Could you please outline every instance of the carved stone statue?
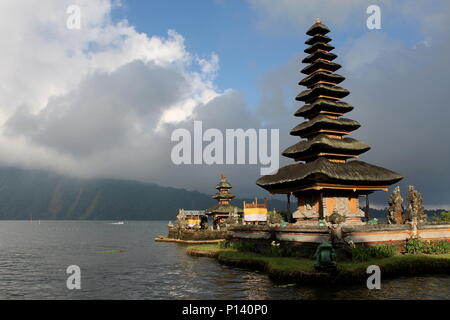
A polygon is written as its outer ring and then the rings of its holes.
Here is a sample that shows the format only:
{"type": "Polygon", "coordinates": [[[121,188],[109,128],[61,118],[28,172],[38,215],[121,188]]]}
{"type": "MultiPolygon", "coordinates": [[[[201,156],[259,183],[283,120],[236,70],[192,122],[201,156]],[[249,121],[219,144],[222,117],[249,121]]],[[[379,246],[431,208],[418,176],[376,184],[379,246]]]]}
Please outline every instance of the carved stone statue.
{"type": "Polygon", "coordinates": [[[404,209],[403,204],[403,198],[401,197],[400,188],[398,185],[394,190],[390,196],[388,200],[389,207],[388,222],[390,224],[404,224],[405,220],[403,214],[404,209]]]}
{"type": "Polygon", "coordinates": [[[230,212],[228,217],[225,222],[226,225],[235,225],[239,224],[240,216],[237,211],[237,208],[235,208],[233,212],[230,212]]]}
{"type": "Polygon", "coordinates": [[[424,210],[423,202],[421,194],[412,186],[408,186],[408,203],[406,213],[406,219],[413,223],[423,223],[427,221],[427,216],[424,210]]]}
{"type": "Polygon", "coordinates": [[[275,210],[274,210],[267,213],[267,222],[271,225],[279,225],[283,222],[283,218],[280,213],[279,213],[275,210]]]}
{"type": "Polygon", "coordinates": [[[316,261],[314,265],[316,271],[334,272],[337,269],[336,264],[336,255],[334,250],[332,244],[324,242],[326,243],[322,243],[318,246],[314,255],[316,261]]]}
{"type": "Polygon", "coordinates": [[[185,213],[183,209],[180,209],[178,214],[177,216],[177,220],[176,224],[178,229],[185,229],[187,226],[186,217],[185,213]]]}
{"type": "Polygon", "coordinates": [[[328,221],[333,224],[340,224],[346,221],[345,216],[339,214],[337,209],[334,209],[332,214],[329,216],[327,218],[328,221]]]}

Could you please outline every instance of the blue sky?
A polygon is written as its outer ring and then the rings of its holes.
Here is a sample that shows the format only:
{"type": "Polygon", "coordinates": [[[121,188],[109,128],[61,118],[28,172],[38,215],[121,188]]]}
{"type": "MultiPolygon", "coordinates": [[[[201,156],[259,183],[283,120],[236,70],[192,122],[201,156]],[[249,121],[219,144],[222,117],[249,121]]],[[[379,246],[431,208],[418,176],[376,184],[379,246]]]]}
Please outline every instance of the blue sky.
{"type": "Polygon", "coordinates": [[[184,36],[187,51],[206,57],[213,52],[217,53],[220,58],[220,70],[216,83],[220,89],[234,88],[244,93],[249,100],[250,104],[254,104],[258,97],[256,82],[261,75],[271,68],[281,66],[302,47],[302,37],[297,38],[297,43],[292,43],[292,39],[288,41],[287,37],[282,35],[272,36],[258,30],[256,24],[256,18],[254,13],[245,1],[215,1],[211,0],[185,1],[170,0],[166,1],[153,1],[131,0],[125,2],[123,7],[112,12],[115,19],[126,18],[138,31],[153,35],[166,36],[168,29],[172,29],[184,36]]]}
{"type": "MultiPolygon", "coordinates": [[[[201,57],[207,57],[213,52],[220,56],[220,70],[215,84],[222,90],[233,88],[243,93],[249,104],[252,108],[258,103],[260,96],[259,80],[268,72],[281,67],[290,59],[299,55],[304,56],[306,29],[302,30],[288,22],[279,22],[266,26],[260,24],[264,17],[246,0],[205,0],[187,1],[175,0],[159,1],[125,0],[120,7],[114,9],[112,15],[114,20],[126,19],[139,31],[150,35],[167,36],[167,29],[172,29],[184,36],[187,51],[197,54],[201,57]]],[[[383,30],[370,31],[366,28],[365,21],[367,4],[361,4],[358,14],[358,22],[332,29],[331,35],[337,54],[344,44],[369,32],[377,32],[386,33],[392,38],[411,46],[420,40],[421,35],[415,21],[387,7],[383,9],[383,30]]],[[[311,17],[305,24],[312,25],[315,17],[311,17]]],[[[299,60],[298,71],[302,68],[299,60]]],[[[322,13],[318,9],[317,17],[322,13]]]]}

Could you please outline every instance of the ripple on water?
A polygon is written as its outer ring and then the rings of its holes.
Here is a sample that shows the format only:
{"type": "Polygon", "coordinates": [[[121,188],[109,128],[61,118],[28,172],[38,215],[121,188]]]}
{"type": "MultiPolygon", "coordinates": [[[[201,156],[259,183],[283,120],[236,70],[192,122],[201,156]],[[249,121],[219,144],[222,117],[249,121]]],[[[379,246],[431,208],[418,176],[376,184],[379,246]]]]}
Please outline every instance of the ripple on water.
{"type": "Polygon", "coordinates": [[[193,257],[185,255],[185,246],[172,243],[156,243],[151,240],[166,231],[166,222],[132,222],[122,225],[113,225],[103,222],[52,222],[42,221],[38,223],[0,221],[0,299],[7,299],[212,299],[427,299],[450,299],[450,276],[440,276],[404,278],[382,281],[382,290],[368,290],[364,283],[359,286],[316,286],[286,285],[286,283],[274,283],[264,274],[243,269],[226,267],[209,258],[193,257]],[[69,291],[66,287],[66,267],[73,264],[79,265],[82,272],[82,290],[69,291]]]}

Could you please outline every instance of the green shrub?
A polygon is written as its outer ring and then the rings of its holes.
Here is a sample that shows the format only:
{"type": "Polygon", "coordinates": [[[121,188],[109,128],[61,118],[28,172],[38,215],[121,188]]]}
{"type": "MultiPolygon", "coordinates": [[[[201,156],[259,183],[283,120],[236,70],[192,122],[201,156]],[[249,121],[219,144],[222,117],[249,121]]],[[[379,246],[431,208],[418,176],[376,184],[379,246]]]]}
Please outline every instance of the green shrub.
{"type": "Polygon", "coordinates": [[[430,249],[429,249],[431,254],[443,254],[450,253],[450,242],[440,240],[442,241],[438,241],[431,244],[430,249]]]}
{"type": "Polygon", "coordinates": [[[277,257],[300,257],[299,253],[294,249],[288,246],[283,246],[279,244],[263,246],[257,246],[256,243],[249,241],[239,240],[237,241],[230,241],[226,243],[224,242],[220,243],[219,246],[223,246],[223,248],[232,248],[238,251],[245,252],[249,252],[261,254],[266,256],[277,257]]]}
{"type": "Polygon", "coordinates": [[[284,252],[283,248],[282,248],[278,246],[271,246],[269,251],[269,255],[271,256],[278,257],[284,256],[284,252]]]}
{"type": "Polygon", "coordinates": [[[237,250],[237,251],[248,252],[256,252],[256,248],[255,243],[249,241],[245,241],[239,240],[241,241],[235,241],[231,243],[230,247],[237,250]]]}
{"type": "Polygon", "coordinates": [[[408,239],[406,243],[406,252],[409,254],[415,254],[422,253],[424,248],[424,243],[420,241],[417,239],[408,239]]]}
{"type": "Polygon", "coordinates": [[[441,222],[450,222],[450,211],[446,211],[448,212],[441,212],[440,216],[436,217],[434,217],[434,221],[441,222]]]}
{"type": "Polygon", "coordinates": [[[438,241],[434,242],[426,241],[421,241],[417,239],[412,239],[407,241],[406,246],[406,252],[410,254],[417,254],[421,253],[428,254],[443,254],[450,253],[450,242],[444,241],[438,241]]]}
{"type": "Polygon", "coordinates": [[[259,253],[260,253],[266,256],[277,257],[291,257],[295,256],[294,252],[291,248],[287,247],[277,246],[272,246],[268,247],[264,247],[259,253]]]}
{"type": "Polygon", "coordinates": [[[280,210],[278,211],[277,211],[281,216],[283,221],[288,221],[288,215],[286,211],[280,210]]]}
{"type": "Polygon", "coordinates": [[[277,210],[273,210],[268,212],[267,217],[268,223],[273,224],[281,224],[283,221],[283,217],[281,213],[276,211],[277,210]]]}
{"type": "Polygon", "coordinates": [[[371,254],[370,248],[366,247],[358,246],[351,248],[352,260],[357,261],[365,261],[370,259],[371,257],[370,252],[371,254]]]}
{"type": "Polygon", "coordinates": [[[357,261],[365,261],[376,258],[385,258],[394,256],[396,252],[395,248],[390,244],[384,245],[379,245],[371,247],[356,246],[351,249],[352,260],[357,261]]]}
{"type": "Polygon", "coordinates": [[[375,258],[382,258],[391,257],[395,255],[396,251],[392,244],[387,244],[385,245],[380,245],[373,247],[372,248],[372,253],[375,258]]]}
{"type": "Polygon", "coordinates": [[[218,247],[222,249],[230,248],[231,246],[231,242],[227,240],[223,241],[218,243],[218,247]]]}

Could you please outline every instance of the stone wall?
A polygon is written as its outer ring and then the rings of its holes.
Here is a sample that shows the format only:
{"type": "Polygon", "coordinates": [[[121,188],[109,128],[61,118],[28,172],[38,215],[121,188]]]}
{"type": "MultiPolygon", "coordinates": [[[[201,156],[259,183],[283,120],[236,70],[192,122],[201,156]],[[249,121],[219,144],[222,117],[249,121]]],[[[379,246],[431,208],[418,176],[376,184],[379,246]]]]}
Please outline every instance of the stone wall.
{"type": "Polygon", "coordinates": [[[273,227],[253,225],[247,225],[243,226],[236,226],[230,227],[227,236],[227,240],[244,240],[247,242],[252,242],[257,252],[265,252],[271,248],[273,242],[283,248],[288,248],[299,256],[312,257],[318,245],[322,242],[329,241],[330,235],[327,227],[323,227],[308,225],[280,227],[273,227]]]}
{"type": "Polygon", "coordinates": [[[200,230],[182,229],[172,228],[168,227],[168,238],[174,239],[185,240],[210,240],[225,239],[227,231],[215,230],[200,230]]]}
{"type": "Polygon", "coordinates": [[[291,245],[292,246],[312,246],[316,247],[320,242],[329,242],[336,243],[336,235],[338,235],[344,244],[352,242],[356,245],[370,246],[385,243],[402,244],[407,240],[414,237],[424,240],[428,240],[432,241],[443,240],[450,241],[450,224],[434,223],[426,223],[428,224],[418,225],[416,229],[409,224],[397,225],[382,224],[374,225],[344,225],[340,228],[333,229],[328,227],[324,227],[307,225],[295,225],[284,227],[254,226],[255,225],[235,226],[230,228],[227,235],[227,239],[262,240],[268,243],[273,241],[291,245]]]}
{"type": "Polygon", "coordinates": [[[347,242],[351,241],[355,244],[370,245],[397,242],[404,242],[411,238],[417,238],[421,240],[427,240],[432,241],[445,240],[450,241],[450,224],[427,223],[422,225],[419,224],[415,230],[411,224],[395,225],[384,224],[376,225],[352,226],[344,226],[342,229],[343,239],[347,242]]]}

